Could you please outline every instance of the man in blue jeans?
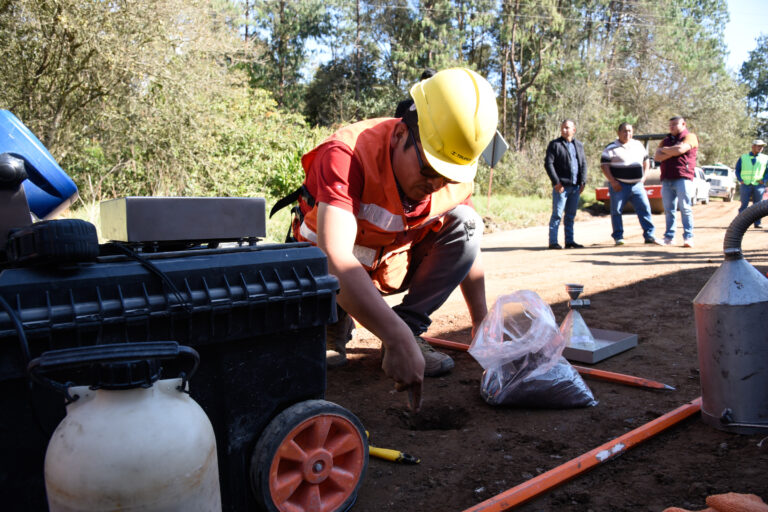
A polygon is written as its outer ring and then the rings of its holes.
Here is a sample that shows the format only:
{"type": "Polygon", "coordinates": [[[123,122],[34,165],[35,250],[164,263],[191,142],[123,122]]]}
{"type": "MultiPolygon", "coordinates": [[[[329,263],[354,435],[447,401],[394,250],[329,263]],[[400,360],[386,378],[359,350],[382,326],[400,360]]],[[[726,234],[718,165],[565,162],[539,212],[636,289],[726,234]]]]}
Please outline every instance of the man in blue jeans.
{"type": "MultiPolygon", "coordinates": [[[[762,200],[765,190],[767,177],[765,173],[768,162],[768,156],[761,153],[766,144],[762,139],[757,139],[752,142],[752,148],[751,152],[743,154],[737,162],[735,168],[736,175],[737,179],[740,184],[740,197],[741,205],[738,211],[740,213],[748,207],[750,200],[753,204],[762,200]]],[[[759,219],[753,226],[757,228],[762,227],[759,219]]]]}
{"type": "Polygon", "coordinates": [[[622,215],[622,208],[628,201],[632,203],[636,212],[643,231],[643,236],[646,244],[662,245],[654,236],[655,228],[652,221],[649,201],[644,186],[645,177],[649,167],[649,158],[644,145],[633,139],[633,126],[629,123],[625,122],[620,124],[617,131],[618,139],[606,146],[601,156],[601,169],[610,185],[612,236],[616,245],[625,245],[622,215]]]}
{"type": "Polygon", "coordinates": [[[692,248],[694,244],[693,239],[693,227],[692,198],[694,194],[694,180],[698,143],[696,135],[688,131],[684,117],[676,116],[669,120],[669,133],[660,143],[653,158],[661,163],[662,201],[664,206],[666,223],[666,229],[664,235],[664,245],[672,245],[674,240],[676,228],[676,210],[680,209],[683,228],[683,247],[692,248]]]}
{"type": "Polygon", "coordinates": [[[553,187],[552,195],[553,201],[552,213],[549,224],[549,249],[562,249],[558,242],[558,232],[561,221],[563,221],[565,236],[565,248],[584,248],[581,244],[575,243],[573,226],[580,195],[584,188],[586,181],[587,167],[582,143],[574,139],[576,130],[574,121],[566,118],[561,124],[561,137],[551,141],[547,148],[545,160],[545,168],[553,187]]]}

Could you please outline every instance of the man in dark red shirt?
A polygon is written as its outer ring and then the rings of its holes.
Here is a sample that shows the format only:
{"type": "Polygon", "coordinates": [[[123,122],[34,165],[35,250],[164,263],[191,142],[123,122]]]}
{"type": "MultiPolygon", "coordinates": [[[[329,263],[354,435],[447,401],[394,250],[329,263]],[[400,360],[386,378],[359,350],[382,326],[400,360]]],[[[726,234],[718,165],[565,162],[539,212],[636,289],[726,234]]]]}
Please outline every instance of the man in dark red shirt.
{"type": "Polygon", "coordinates": [[[662,199],[665,210],[666,224],[666,230],[664,234],[664,245],[672,245],[674,240],[676,228],[676,209],[680,209],[683,228],[683,247],[689,248],[693,247],[693,229],[692,198],[695,192],[693,181],[695,170],[698,142],[696,135],[688,131],[685,119],[679,115],[669,119],[669,133],[661,142],[655,153],[654,158],[657,162],[661,162],[662,199]]]}

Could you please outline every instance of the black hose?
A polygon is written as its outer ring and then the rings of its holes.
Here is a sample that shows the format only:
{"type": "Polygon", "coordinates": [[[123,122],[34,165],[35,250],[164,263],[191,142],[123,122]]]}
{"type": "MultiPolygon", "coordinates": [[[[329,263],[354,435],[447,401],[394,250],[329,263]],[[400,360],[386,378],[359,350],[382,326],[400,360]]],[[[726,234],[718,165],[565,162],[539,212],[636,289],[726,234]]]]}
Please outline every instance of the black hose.
{"type": "Polygon", "coordinates": [[[768,201],[760,201],[752,205],[743,211],[735,217],[727,229],[724,240],[723,248],[727,258],[738,259],[742,257],[741,244],[743,236],[749,227],[757,221],[768,214],[768,201]]]}
{"type": "Polygon", "coordinates": [[[160,278],[161,282],[167,286],[176,297],[179,306],[184,308],[187,313],[192,312],[193,306],[190,301],[187,301],[176,286],[166,274],[150,261],[142,256],[131,248],[115,242],[113,242],[107,245],[116,249],[126,256],[138,262],[148,270],[160,278]]]}

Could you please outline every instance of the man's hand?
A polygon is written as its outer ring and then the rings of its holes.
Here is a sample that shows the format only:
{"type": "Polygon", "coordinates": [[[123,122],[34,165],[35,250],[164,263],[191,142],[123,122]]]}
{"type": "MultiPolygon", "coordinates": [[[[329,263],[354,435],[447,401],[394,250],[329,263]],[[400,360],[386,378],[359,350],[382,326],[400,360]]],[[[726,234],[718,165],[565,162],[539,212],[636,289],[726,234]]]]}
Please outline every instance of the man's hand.
{"type": "Polygon", "coordinates": [[[608,181],[610,186],[613,191],[617,192],[621,190],[621,187],[617,181],[613,176],[610,169],[610,164],[606,163],[601,163],[601,170],[608,181]]]}
{"type": "Polygon", "coordinates": [[[423,355],[411,333],[409,343],[390,344],[384,348],[384,356],[382,360],[382,369],[387,376],[394,380],[396,391],[408,391],[409,406],[415,413],[420,410],[422,402],[422,394],[425,363],[423,355]]]}
{"type": "Polygon", "coordinates": [[[564,185],[563,187],[562,183],[558,183],[558,184],[554,186],[554,190],[558,193],[562,193],[564,190],[564,185]]]}
{"type": "Polygon", "coordinates": [[[367,272],[354,255],[353,250],[357,232],[357,220],[351,212],[321,202],[318,209],[318,245],[325,253],[328,258],[329,272],[339,279],[340,289],[337,299],[342,308],[382,341],[384,353],[382,366],[387,376],[393,380],[398,391],[408,390],[412,397],[410,406],[416,410],[421,406],[422,386],[424,375],[424,359],[410,329],[396,313],[390,308],[374,285],[367,272]]]}

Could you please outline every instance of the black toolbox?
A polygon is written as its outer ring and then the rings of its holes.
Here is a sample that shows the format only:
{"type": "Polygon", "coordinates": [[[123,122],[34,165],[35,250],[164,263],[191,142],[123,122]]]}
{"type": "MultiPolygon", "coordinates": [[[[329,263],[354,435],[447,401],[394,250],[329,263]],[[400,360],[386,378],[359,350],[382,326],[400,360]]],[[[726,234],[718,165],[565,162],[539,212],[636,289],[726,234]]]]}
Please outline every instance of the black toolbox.
{"type": "Polygon", "coordinates": [[[221,487],[224,511],[245,511],[257,508],[250,489],[248,467],[257,437],[272,417],[296,402],[323,397],[326,383],[324,326],[336,319],[335,297],[339,282],[328,273],[326,257],[318,248],[305,244],[267,244],[143,253],[143,262],[103,249],[96,261],[56,266],[0,266],[0,295],[14,312],[12,316],[0,307],[0,401],[3,411],[0,417],[0,500],[3,510],[46,511],[43,464],[48,438],[64,415],[63,396],[29,384],[25,373],[26,355],[14,316],[21,320],[32,359],[47,350],[96,344],[169,340],[193,347],[200,353],[201,365],[191,384],[191,395],[208,414],[216,434],[221,487]]]}

